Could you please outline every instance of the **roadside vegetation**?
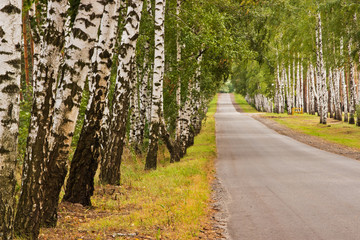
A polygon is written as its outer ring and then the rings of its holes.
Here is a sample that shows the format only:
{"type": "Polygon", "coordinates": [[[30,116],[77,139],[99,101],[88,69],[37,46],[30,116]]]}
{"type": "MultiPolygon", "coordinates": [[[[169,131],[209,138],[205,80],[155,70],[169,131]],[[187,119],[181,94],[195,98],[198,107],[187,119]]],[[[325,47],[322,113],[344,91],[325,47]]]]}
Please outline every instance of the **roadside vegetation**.
{"type": "Polygon", "coordinates": [[[247,113],[251,113],[258,112],[254,107],[247,103],[247,102],[244,97],[240,94],[238,94],[234,93],[235,102],[239,105],[242,110],[247,113]]]}
{"type": "MultiPolygon", "coordinates": [[[[336,143],[353,148],[360,149],[360,131],[359,127],[340,121],[332,119],[328,119],[328,125],[324,125],[319,123],[317,115],[305,114],[288,115],[287,113],[282,114],[272,113],[264,113],[264,117],[269,118],[289,128],[299,132],[318,137],[325,140],[336,143]]],[[[247,103],[243,96],[235,93],[234,95],[236,102],[244,112],[253,112],[255,109],[247,103]]]]}
{"type": "MultiPolygon", "coordinates": [[[[145,171],[143,167],[145,160],[126,150],[121,170],[122,181],[121,186],[102,186],[96,182],[96,188],[91,207],[87,208],[77,204],[64,203],[60,205],[58,226],[54,229],[42,229],[39,239],[168,239],[191,239],[198,238],[203,233],[203,229],[209,229],[211,211],[210,202],[211,190],[210,183],[213,179],[214,169],[213,163],[216,156],[215,127],[216,97],[210,104],[207,116],[203,122],[202,132],[195,139],[195,144],[187,150],[187,154],[181,162],[173,164],[169,163],[169,155],[164,145],[159,151],[159,168],[155,171],[145,171]]],[[[98,175],[94,180],[98,183],[98,175]]]]}

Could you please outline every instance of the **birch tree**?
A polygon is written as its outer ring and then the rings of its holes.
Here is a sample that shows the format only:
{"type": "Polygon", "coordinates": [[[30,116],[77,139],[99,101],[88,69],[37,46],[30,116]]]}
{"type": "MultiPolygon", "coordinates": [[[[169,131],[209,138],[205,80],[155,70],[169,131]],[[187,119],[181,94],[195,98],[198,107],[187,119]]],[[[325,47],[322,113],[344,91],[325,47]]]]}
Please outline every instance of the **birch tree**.
{"type": "Polygon", "coordinates": [[[164,38],[165,30],[164,32],[165,10],[165,0],[155,0],[155,48],[154,67],[153,80],[152,103],[151,117],[150,128],[149,145],[147,153],[146,160],[145,169],[156,169],[157,165],[157,161],[158,141],[160,132],[160,128],[161,120],[163,116],[163,82],[165,66],[165,53],[164,38]]]}
{"type": "Polygon", "coordinates": [[[108,90],[110,79],[113,54],[116,39],[117,26],[119,14],[120,0],[115,0],[108,3],[105,7],[100,26],[100,35],[95,50],[92,61],[92,70],[89,77],[92,90],[86,112],[82,129],[78,143],[71,165],[69,177],[67,181],[66,189],[63,201],[75,203],[79,203],[85,206],[91,205],[91,199],[94,189],[94,178],[101,156],[101,125],[106,104],[107,104],[108,90]]]}
{"type": "Polygon", "coordinates": [[[177,78],[176,99],[176,104],[178,108],[177,114],[175,136],[175,142],[177,146],[176,147],[175,151],[178,151],[178,154],[183,155],[181,152],[181,137],[182,125],[181,116],[183,113],[182,109],[181,96],[181,84],[180,71],[179,66],[180,68],[181,55],[180,34],[180,23],[179,25],[180,20],[181,0],[177,0],[176,3],[176,14],[177,18],[176,25],[177,30],[176,41],[176,52],[177,74],[177,78]]]}
{"type": "Polygon", "coordinates": [[[48,140],[52,123],[52,118],[54,102],[54,95],[59,65],[60,67],[61,56],[60,52],[64,43],[64,32],[65,16],[67,9],[67,1],[49,1],[47,8],[47,16],[44,29],[46,29],[42,38],[41,51],[38,56],[37,65],[34,66],[34,74],[33,103],[29,134],[23,167],[21,192],[17,210],[15,226],[17,235],[31,235],[33,238],[38,235],[40,224],[43,194],[43,188],[45,164],[47,157],[48,140]]]}
{"type": "Polygon", "coordinates": [[[0,101],[0,192],[0,237],[5,240],[13,238],[13,220],[15,209],[15,185],[16,183],[15,174],[17,151],[19,116],[20,79],[21,75],[20,67],[21,55],[21,14],[22,2],[18,0],[7,0],[0,2],[0,60],[1,64],[0,73],[0,93],[2,101],[0,101]]]}
{"type": "MultiPolygon", "coordinates": [[[[348,122],[348,97],[346,81],[345,76],[345,72],[344,63],[343,60],[341,65],[340,72],[341,78],[342,92],[343,100],[344,122],[348,122]]],[[[341,38],[340,43],[340,55],[342,59],[343,57],[343,38],[341,38]]]]}
{"type": "Polygon", "coordinates": [[[316,28],[317,36],[317,42],[316,40],[317,50],[316,52],[317,56],[317,80],[319,83],[319,95],[320,119],[320,123],[325,124],[326,124],[327,120],[328,108],[328,96],[326,80],[326,73],[324,68],[323,51],[322,31],[321,18],[320,12],[318,12],[317,17],[317,30],[316,28]]]}
{"type": "Polygon", "coordinates": [[[57,210],[60,191],[65,179],[67,172],[67,160],[78,114],[82,93],[89,70],[91,60],[98,37],[98,31],[100,22],[104,7],[108,3],[101,1],[81,0],[76,18],[68,41],[65,45],[64,63],[61,69],[62,73],[60,77],[56,95],[54,115],[54,120],[49,141],[49,155],[46,169],[44,187],[43,224],[49,227],[55,226],[57,221],[57,210]]]}
{"type": "Polygon", "coordinates": [[[348,52],[349,80],[349,90],[350,94],[349,105],[349,124],[355,124],[355,111],[357,99],[356,101],[356,88],[354,72],[354,66],[351,54],[352,39],[350,38],[348,45],[348,52]]]}
{"type": "Polygon", "coordinates": [[[101,164],[100,181],[105,184],[118,185],[120,184],[120,167],[124,144],[126,129],[126,124],[129,106],[130,86],[130,82],[134,82],[134,62],[136,45],[139,34],[139,27],[142,13],[143,1],[141,0],[134,0],[129,2],[125,24],[121,39],[121,43],[119,47],[119,54],[118,58],[119,64],[117,71],[117,75],[114,95],[112,107],[111,120],[109,128],[109,138],[106,147],[105,155],[101,164]]]}

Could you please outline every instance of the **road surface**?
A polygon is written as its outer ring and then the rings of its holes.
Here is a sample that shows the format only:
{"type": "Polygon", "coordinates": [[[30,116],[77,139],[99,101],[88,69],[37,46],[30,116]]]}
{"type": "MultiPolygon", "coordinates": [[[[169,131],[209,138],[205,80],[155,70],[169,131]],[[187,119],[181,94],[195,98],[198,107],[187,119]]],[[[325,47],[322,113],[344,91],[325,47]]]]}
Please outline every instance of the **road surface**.
{"type": "Polygon", "coordinates": [[[360,162],[314,148],[277,133],[251,117],[246,113],[237,113],[228,94],[219,94],[217,115],[215,115],[218,156],[217,167],[218,176],[229,196],[229,200],[226,206],[229,213],[229,218],[227,226],[228,232],[232,240],[315,240],[319,239],[328,240],[360,240],[360,162]]]}

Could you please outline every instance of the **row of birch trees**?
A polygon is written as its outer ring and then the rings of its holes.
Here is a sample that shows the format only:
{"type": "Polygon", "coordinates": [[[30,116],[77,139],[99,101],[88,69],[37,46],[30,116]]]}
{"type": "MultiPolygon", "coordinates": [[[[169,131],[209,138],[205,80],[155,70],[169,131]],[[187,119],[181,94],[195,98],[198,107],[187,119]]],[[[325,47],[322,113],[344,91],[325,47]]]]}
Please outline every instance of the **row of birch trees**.
{"type": "Polygon", "coordinates": [[[256,16],[249,16],[251,24],[247,27],[250,37],[250,45],[254,56],[249,59],[241,59],[239,64],[242,68],[238,70],[233,81],[238,91],[248,96],[249,101],[255,105],[260,110],[272,112],[292,114],[294,107],[310,114],[318,114],[321,123],[326,124],[329,117],[355,124],[360,125],[358,74],[359,64],[359,39],[358,35],[360,23],[358,18],[360,7],[356,1],[309,1],[294,3],[290,1],[277,2],[272,0],[256,7],[256,16]],[[257,32],[261,26],[263,30],[257,32]]]}
{"type": "Polygon", "coordinates": [[[186,149],[193,144],[195,136],[200,132],[202,120],[205,116],[209,102],[228,75],[230,68],[231,49],[236,45],[226,27],[232,3],[219,0],[204,1],[158,0],[82,0],[78,1],[56,0],[41,0],[29,1],[5,0],[0,3],[0,16],[1,59],[0,88],[3,100],[0,104],[0,235],[2,239],[12,239],[14,234],[29,239],[37,239],[41,227],[56,227],[60,191],[65,190],[63,201],[89,206],[94,192],[94,177],[98,170],[101,184],[120,185],[120,168],[125,147],[145,156],[144,167],[148,170],[156,169],[159,144],[165,144],[171,155],[170,162],[178,162],[186,153],[186,149]],[[16,167],[17,162],[22,165],[21,190],[15,203],[16,167]],[[19,115],[24,116],[29,125],[27,137],[19,133],[19,115]],[[22,114],[26,109],[20,110],[20,106],[31,106],[31,114],[22,114]],[[24,92],[30,93],[27,99],[24,92]]]}

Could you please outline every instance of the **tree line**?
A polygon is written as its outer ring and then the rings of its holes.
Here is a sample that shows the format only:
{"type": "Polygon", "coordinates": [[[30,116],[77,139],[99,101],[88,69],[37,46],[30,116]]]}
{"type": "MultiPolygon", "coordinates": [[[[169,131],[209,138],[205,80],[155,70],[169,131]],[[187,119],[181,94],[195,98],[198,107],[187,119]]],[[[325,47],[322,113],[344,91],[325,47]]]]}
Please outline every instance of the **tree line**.
{"type": "Polygon", "coordinates": [[[0,2],[0,57],[1,61],[0,74],[0,122],[0,231],[2,239],[12,239],[14,234],[29,239],[37,239],[41,227],[56,227],[60,191],[64,188],[65,192],[62,200],[89,206],[94,192],[94,177],[100,165],[100,184],[120,185],[120,168],[124,148],[130,148],[137,154],[145,154],[144,168],[148,170],[156,169],[159,144],[164,144],[170,153],[172,162],[178,162],[186,153],[187,148],[193,144],[195,136],[199,133],[209,102],[230,73],[232,60],[240,51],[237,34],[231,27],[236,21],[236,14],[246,14],[248,8],[257,1],[234,1],[212,0],[208,1],[154,0],[8,0],[0,2]],[[16,188],[16,169],[20,164],[22,171],[18,195],[16,188]]]}
{"type": "Polygon", "coordinates": [[[232,82],[237,90],[247,96],[248,101],[256,106],[259,110],[271,112],[291,114],[294,108],[301,108],[309,114],[317,113],[320,118],[320,123],[326,124],[329,117],[355,124],[360,125],[359,98],[359,44],[359,16],[360,6],[357,1],[306,1],[296,2],[284,0],[285,1],[265,1],[251,11],[247,19],[248,25],[242,26],[246,33],[251,54],[239,60],[235,68],[232,82]]]}

